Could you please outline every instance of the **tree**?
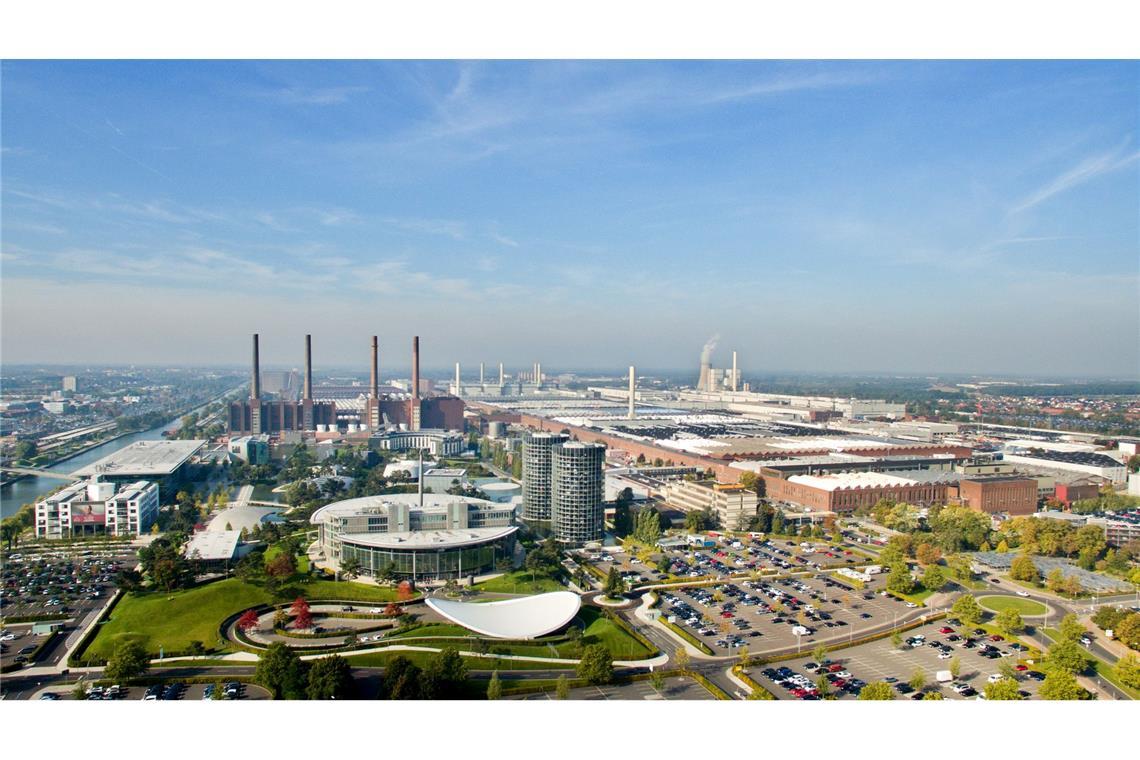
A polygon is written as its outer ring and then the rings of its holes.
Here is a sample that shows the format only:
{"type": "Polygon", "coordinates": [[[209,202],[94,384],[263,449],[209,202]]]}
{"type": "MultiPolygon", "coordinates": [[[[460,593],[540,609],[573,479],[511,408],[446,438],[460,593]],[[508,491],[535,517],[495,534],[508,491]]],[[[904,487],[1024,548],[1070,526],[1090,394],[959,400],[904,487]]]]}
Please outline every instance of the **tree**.
{"type": "Polygon", "coordinates": [[[1046,580],[1046,585],[1049,590],[1058,593],[1063,590],[1065,583],[1065,575],[1063,571],[1060,567],[1054,567],[1049,573],[1046,580]]]}
{"type": "Polygon", "coordinates": [[[359,576],[362,566],[358,558],[352,556],[341,561],[340,566],[341,574],[347,579],[353,579],[359,576]]]}
{"type": "Polygon", "coordinates": [[[831,689],[830,683],[827,679],[825,675],[820,675],[816,680],[815,685],[821,699],[826,700],[834,699],[831,689]]]}
{"type": "Polygon", "coordinates": [[[1010,577],[1015,580],[1033,583],[1039,582],[1041,576],[1035,564],[1029,555],[1023,553],[1014,558],[1011,564],[1010,573],[1010,577]]]}
{"type": "Polygon", "coordinates": [[[1085,671],[1089,664],[1089,657],[1077,642],[1072,640],[1063,640],[1050,647],[1044,661],[1048,672],[1061,671],[1071,674],[1079,674],[1085,671]]]}
{"type": "Polygon", "coordinates": [[[1098,609],[1091,619],[1093,623],[1103,630],[1115,630],[1129,613],[1124,608],[1105,606],[1098,609]]]}
{"type": "Polygon", "coordinates": [[[688,651],[683,647],[674,651],[673,660],[679,670],[684,671],[688,669],[690,662],[690,657],[688,651]]]}
{"type": "Polygon", "coordinates": [[[125,591],[137,591],[141,589],[143,584],[143,575],[134,569],[123,569],[116,576],[116,585],[121,589],[125,591]]]}
{"type": "Polygon", "coordinates": [[[247,633],[251,629],[256,627],[259,621],[259,617],[254,609],[249,609],[243,613],[236,623],[236,627],[241,631],[247,633]]]}
{"type": "Polygon", "coordinates": [[[1115,666],[1115,670],[1117,677],[1124,685],[1134,689],[1140,689],[1140,661],[1133,653],[1129,653],[1119,659],[1115,666]]]}
{"type": "Polygon", "coordinates": [[[407,580],[404,580],[399,583],[397,587],[397,597],[399,601],[409,601],[414,595],[414,588],[411,582],[407,580]]]}
{"type": "Polygon", "coordinates": [[[827,646],[821,643],[815,646],[812,651],[812,655],[816,663],[821,663],[826,659],[828,652],[827,646]]]}
{"type": "Polygon", "coordinates": [[[665,676],[658,670],[653,670],[650,675],[650,681],[651,685],[658,694],[662,693],[665,687],[665,676]]]}
{"type": "Polygon", "coordinates": [[[927,680],[925,672],[921,669],[916,669],[908,683],[911,688],[916,691],[921,691],[927,685],[927,680]]]}
{"type": "Polygon", "coordinates": [[[1023,621],[1019,612],[1015,609],[1010,608],[1002,611],[997,614],[994,622],[1002,632],[1008,636],[1018,634],[1024,627],[1023,621]]]}
{"type": "Polygon", "coordinates": [[[625,589],[625,584],[618,571],[616,566],[611,566],[603,588],[606,597],[613,599],[621,597],[625,589]]]}
{"type": "Polygon", "coordinates": [[[858,700],[868,701],[866,700],[885,701],[894,699],[894,694],[890,685],[885,682],[879,681],[870,683],[863,687],[858,696],[858,700]]]}
{"type": "Polygon", "coordinates": [[[995,682],[987,684],[984,690],[984,693],[987,700],[996,701],[1020,701],[1022,698],[1017,682],[1009,678],[1003,678],[995,682]]]}
{"type": "Polygon", "coordinates": [[[456,699],[462,696],[463,688],[467,675],[467,667],[456,649],[449,647],[431,656],[423,672],[422,685],[422,699],[456,699]]]}
{"type": "Polygon", "coordinates": [[[915,581],[905,561],[901,561],[891,566],[886,585],[888,590],[903,594],[909,594],[915,589],[915,581]]]}
{"type": "Polygon", "coordinates": [[[282,642],[275,642],[269,646],[261,656],[255,671],[255,680],[272,693],[275,699],[304,699],[306,695],[306,679],[305,666],[296,653],[282,642]]]}
{"type": "Polygon", "coordinates": [[[955,617],[974,626],[981,621],[983,614],[982,609],[972,595],[964,594],[957,599],[952,606],[951,610],[955,617]]]}
{"type": "Polygon", "coordinates": [[[1058,631],[1062,639],[1066,641],[1079,641],[1080,638],[1085,635],[1086,630],[1080,622],[1075,614],[1070,613],[1063,617],[1058,626],[1058,631]]]}
{"type": "Polygon", "coordinates": [[[293,627],[299,630],[308,629],[313,626],[313,620],[308,603],[303,597],[297,597],[293,603],[291,608],[291,612],[294,617],[293,622],[293,627]]]}
{"type": "Polygon", "coordinates": [[[149,668],[149,659],[141,643],[131,640],[127,640],[119,643],[116,647],[104,670],[105,677],[116,682],[126,681],[143,675],[149,668]]]}
{"type": "Polygon", "coordinates": [[[944,697],[942,693],[938,691],[931,691],[926,693],[923,697],[923,701],[928,700],[944,700],[944,697]]]}
{"type": "Polygon", "coordinates": [[[925,566],[936,565],[940,560],[942,556],[941,550],[929,543],[922,543],[917,546],[915,556],[919,563],[925,566]]]}
{"type": "Polygon", "coordinates": [[[891,634],[890,639],[893,647],[897,649],[902,649],[903,639],[902,635],[900,631],[894,630],[891,634]]]}
{"type": "Polygon", "coordinates": [[[601,643],[585,647],[577,669],[578,675],[589,683],[595,685],[611,683],[613,676],[613,658],[607,647],[601,643]]]}
{"type": "Polygon", "coordinates": [[[8,550],[11,551],[14,543],[18,543],[18,539],[24,528],[15,520],[7,519],[0,523],[0,537],[4,542],[8,550]]]}
{"type": "Polygon", "coordinates": [[[395,700],[420,699],[421,695],[421,669],[405,656],[399,655],[390,662],[385,670],[383,686],[388,699],[395,700]]]}
{"type": "Polygon", "coordinates": [[[929,565],[923,575],[922,580],[922,584],[926,589],[937,592],[945,585],[946,581],[945,574],[938,565],[929,565]]]}
{"type": "Polygon", "coordinates": [[[289,619],[287,614],[284,609],[279,608],[275,610],[273,618],[273,627],[275,630],[279,629],[283,629],[288,625],[289,619]]]}
{"type": "Polygon", "coordinates": [[[354,682],[350,666],[347,660],[335,654],[330,656],[317,659],[310,666],[306,693],[310,700],[322,700],[343,699],[351,697],[354,692],[354,682]]]}
{"type": "Polygon", "coordinates": [[[502,686],[497,669],[493,672],[487,688],[486,695],[488,700],[499,700],[502,695],[502,686]]]}
{"type": "Polygon", "coordinates": [[[953,679],[957,680],[961,672],[961,660],[956,654],[950,661],[949,666],[949,670],[953,679]]]}
{"type": "Polygon", "coordinates": [[[1135,649],[1140,648],[1140,613],[1133,613],[1128,615],[1119,622],[1114,632],[1115,637],[1122,643],[1130,648],[1135,649]]]}
{"type": "Polygon", "coordinates": [[[1077,700],[1086,699],[1089,695],[1087,691],[1079,685],[1072,673],[1057,668],[1048,672],[1038,691],[1038,696],[1045,700],[1077,700]]]}
{"type": "Polygon", "coordinates": [[[565,674],[561,674],[556,682],[556,698],[559,700],[566,700],[569,696],[569,684],[565,674]]]}
{"type": "Polygon", "coordinates": [[[268,575],[280,581],[284,581],[293,576],[296,572],[296,562],[292,554],[282,551],[265,565],[265,570],[268,575]]]}

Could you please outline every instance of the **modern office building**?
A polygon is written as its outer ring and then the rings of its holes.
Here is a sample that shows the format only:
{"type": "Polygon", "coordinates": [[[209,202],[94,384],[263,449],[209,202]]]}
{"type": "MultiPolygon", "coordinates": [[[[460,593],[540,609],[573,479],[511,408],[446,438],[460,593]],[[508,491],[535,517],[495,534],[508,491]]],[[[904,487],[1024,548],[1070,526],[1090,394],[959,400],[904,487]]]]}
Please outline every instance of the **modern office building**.
{"type": "Polygon", "coordinates": [[[550,505],[551,528],[556,539],[561,542],[577,544],[599,540],[603,537],[604,501],[604,474],[605,446],[593,443],[566,442],[551,447],[550,505]]]}
{"type": "Polygon", "coordinates": [[[523,461],[523,519],[527,521],[549,521],[551,517],[551,485],[552,453],[554,447],[569,441],[569,436],[561,433],[529,432],[524,438],[523,461]]]}
{"type": "Polygon", "coordinates": [[[97,479],[87,481],[78,481],[35,503],[35,532],[37,537],[49,539],[62,539],[85,535],[98,535],[135,536],[147,533],[157,518],[159,505],[159,486],[153,482],[139,481],[122,485],[97,479]]]}
{"type": "Polygon", "coordinates": [[[498,562],[513,556],[517,528],[511,524],[513,511],[510,506],[479,499],[441,494],[394,494],[350,499],[323,506],[309,520],[318,528],[318,542],[322,558],[330,567],[338,569],[346,559],[358,560],[363,575],[374,576],[389,568],[400,578],[416,581],[431,581],[485,574],[494,571],[498,562]]]}
{"type": "Polygon", "coordinates": [[[270,454],[269,435],[260,435],[258,436],[244,436],[233,438],[229,441],[228,450],[244,462],[253,465],[259,465],[268,463],[270,454]]]}
{"type": "Polygon", "coordinates": [[[74,393],[78,391],[78,382],[76,376],[64,376],[62,379],[62,391],[74,393]]]}
{"type": "Polygon", "coordinates": [[[422,450],[433,456],[451,456],[461,454],[467,448],[467,440],[462,434],[442,429],[422,429],[417,431],[395,430],[378,433],[369,437],[369,447],[375,450],[408,451],[422,450]]]}
{"type": "Polygon", "coordinates": [[[662,489],[662,496],[667,504],[685,511],[709,511],[715,514],[721,526],[726,529],[732,530],[745,529],[749,519],[757,514],[759,499],[756,492],[738,484],[723,484],[710,481],[697,481],[675,480],[665,484],[662,489]]]}

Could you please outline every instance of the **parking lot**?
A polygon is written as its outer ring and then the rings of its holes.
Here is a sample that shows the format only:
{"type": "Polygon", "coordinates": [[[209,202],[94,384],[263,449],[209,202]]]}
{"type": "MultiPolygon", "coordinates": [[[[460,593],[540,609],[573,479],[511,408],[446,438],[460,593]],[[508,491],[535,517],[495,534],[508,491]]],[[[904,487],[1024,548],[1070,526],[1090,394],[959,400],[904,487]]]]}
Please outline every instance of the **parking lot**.
{"type": "Polygon", "coordinates": [[[780,699],[818,699],[816,683],[821,676],[828,679],[830,691],[840,699],[855,699],[864,684],[879,681],[891,683],[897,699],[916,698],[916,692],[907,684],[917,672],[922,672],[926,685],[922,691],[939,691],[945,699],[973,699],[983,692],[990,677],[999,677],[999,663],[1007,662],[1018,671],[1019,688],[1027,699],[1035,696],[1042,676],[1036,666],[1024,659],[1025,651],[1016,649],[1025,643],[1003,639],[996,641],[980,629],[951,620],[933,622],[903,634],[911,643],[899,650],[887,639],[831,653],[828,660],[817,664],[810,655],[783,663],[751,668],[750,676],[780,699]],[[954,657],[959,658],[960,676],[950,682],[939,684],[936,679],[938,671],[949,671],[954,657]]]}
{"type": "Polygon", "coordinates": [[[612,565],[631,583],[663,581],[669,578],[726,578],[730,575],[759,572],[776,573],[819,570],[825,567],[850,566],[867,562],[867,558],[856,553],[855,547],[848,543],[838,547],[809,539],[788,539],[732,538],[725,537],[717,539],[711,538],[690,546],[661,550],[657,553],[669,564],[659,568],[656,563],[647,564],[624,552],[584,552],[580,559],[592,563],[607,573],[612,565]]]}
{"type": "Polygon", "coordinates": [[[12,553],[5,558],[0,593],[0,612],[5,617],[23,617],[58,614],[80,617],[102,605],[115,588],[115,576],[121,569],[133,567],[137,561],[135,550],[118,548],[114,550],[78,549],[40,552],[36,554],[12,553]]]}
{"type": "MultiPolygon", "coordinates": [[[[714,700],[714,696],[697,682],[685,677],[674,677],[665,679],[665,685],[660,694],[649,681],[637,681],[630,684],[593,686],[570,689],[569,699],[580,700],[714,700]]],[[[507,698],[518,700],[553,700],[557,697],[553,692],[522,695],[507,698]]]]}
{"type": "Polygon", "coordinates": [[[857,590],[829,574],[821,573],[811,577],[801,576],[730,582],[714,586],[692,586],[662,591],[662,611],[668,621],[686,629],[716,652],[728,654],[746,645],[752,654],[782,650],[797,646],[809,651],[816,643],[858,638],[871,629],[894,623],[913,608],[898,599],[880,593],[885,582],[883,575],[874,576],[866,588],[857,590]]]}
{"type": "MultiPolygon", "coordinates": [[[[212,699],[204,695],[207,690],[213,691],[216,687],[212,684],[183,684],[176,682],[171,682],[149,686],[109,687],[88,687],[87,699],[94,701],[140,700],[145,701],[198,701],[212,699]]],[[[269,700],[270,693],[258,685],[240,683],[223,679],[221,682],[224,699],[233,700],[269,700]]],[[[75,700],[73,687],[53,687],[40,691],[35,698],[43,701],[54,700],[75,700]]]]}

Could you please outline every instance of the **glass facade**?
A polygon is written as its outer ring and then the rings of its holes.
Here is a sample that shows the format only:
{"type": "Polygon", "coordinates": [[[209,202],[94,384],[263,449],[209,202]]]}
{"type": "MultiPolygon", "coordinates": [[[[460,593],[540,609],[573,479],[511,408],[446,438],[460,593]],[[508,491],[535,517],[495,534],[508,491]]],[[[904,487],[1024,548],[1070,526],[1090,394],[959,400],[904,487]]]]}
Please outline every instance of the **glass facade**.
{"type": "Polygon", "coordinates": [[[364,575],[375,576],[391,563],[398,577],[424,581],[454,578],[483,574],[493,571],[498,560],[512,557],[516,536],[512,534],[478,545],[438,549],[427,547],[416,549],[404,549],[382,548],[359,545],[344,541],[340,543],[340,561],[353,558],[359,561],[364,575]]]}

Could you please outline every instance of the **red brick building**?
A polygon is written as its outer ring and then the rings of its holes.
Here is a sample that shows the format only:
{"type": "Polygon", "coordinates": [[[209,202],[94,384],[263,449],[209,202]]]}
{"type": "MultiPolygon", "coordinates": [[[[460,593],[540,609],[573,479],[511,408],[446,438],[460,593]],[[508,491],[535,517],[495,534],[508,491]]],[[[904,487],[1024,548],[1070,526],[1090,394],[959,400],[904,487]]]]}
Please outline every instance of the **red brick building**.
{"type": "Polygon", "coordinates": [[[962,503],[975,510],[990,514],[1005,513],[1015,516],[1031,514],[1037,510],[1038,497],[1036,480],[1028,477],[1012,475],[1000,475],[996,476],[965,479],[958,484],[958,495],[962,503]]]}

